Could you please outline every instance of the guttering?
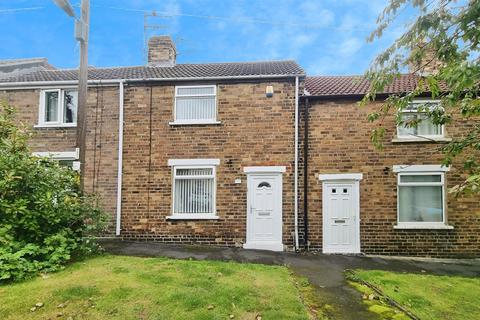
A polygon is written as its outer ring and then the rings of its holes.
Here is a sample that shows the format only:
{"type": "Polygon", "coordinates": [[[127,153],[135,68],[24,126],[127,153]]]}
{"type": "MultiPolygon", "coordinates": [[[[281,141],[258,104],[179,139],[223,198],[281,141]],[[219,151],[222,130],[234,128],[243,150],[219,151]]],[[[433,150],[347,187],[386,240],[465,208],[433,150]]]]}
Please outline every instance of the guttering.
{"type": "MultiPolygon", "coordinates": [[[[121,82],[126,83],[149,82],[166,82],[189,81],[224,80],[247,79],[274,79],[298,77],[304,77],[304,74],[281,74],[277,75],[256,75],[234,76],[212,77],[184,77],[162,78],[145,78],[123,79],[90,80],[89,79],[88,84],[109,85],[115,85],[121,82]]],[[[0,83],[0,90],[4,90],[35,88],[46,86],[56,86],[77,85],[79,80],[65,80],[63,81],[42,81],[20,82],[8,82],[0,83]]]]}
{"type": "Polygon", "coordinates": [[[295,123],[295,131],[294,146],[295,150],[294,155],[295,159],[294,160],[294,220],[294,230],[295,250],[299,250],[298,227],[298,137],[298,131],[299,99],[299,78],[295,76],[295,115],[294,119],[295,123]]]}
{"type": "MultiPolygon", "coordinates": [[[[54,87],[58,88],[60,86],[78,86],[78,80],[69,80],[67,81],[42,81],[20,82],[10,82],[0,83],[0,90],[6,90],[27,89],[35,89],[41,87],[54,87]]],[[[111,86],[115,86],[119,83],[125,81],[121,79],[112,79],[110,80],[89,80],[87,84],[101,86],[99,85],[111,86]]]]}
{"type": "Polygon", "coordinates": [[[122,194],[123,164],[123,139],[124,117],[124,81],[119,81],[119,114],[118,137],[118,157],[117,180],[117,188],[116,211],[116,236],[119,236],[121,232],[121,222],[122,200],[122,194]]]}

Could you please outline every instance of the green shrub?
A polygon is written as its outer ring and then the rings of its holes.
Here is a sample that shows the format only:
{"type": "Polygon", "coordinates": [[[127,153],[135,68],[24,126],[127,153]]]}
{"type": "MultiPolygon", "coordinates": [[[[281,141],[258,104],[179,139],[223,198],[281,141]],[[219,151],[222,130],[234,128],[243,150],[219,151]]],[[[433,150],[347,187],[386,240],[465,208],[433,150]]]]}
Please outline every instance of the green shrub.
{"type": "Polygon", "coordinates": [[[10,107],[3,104],[0,107],[0,283],[10,281],[23,279],[38,273],[58,270],[67,262],[74,258],[80,257],[92,252],[96,247],[91,236],[105,229],[107,218],[98,205],[98,200],[95,196],[83,194],[79,191],[79,175],[69,167],[62,167],[56,161],[34,157],[28,147],[29,133],[27,129],[15,123],[15,111],[10,107]]]}

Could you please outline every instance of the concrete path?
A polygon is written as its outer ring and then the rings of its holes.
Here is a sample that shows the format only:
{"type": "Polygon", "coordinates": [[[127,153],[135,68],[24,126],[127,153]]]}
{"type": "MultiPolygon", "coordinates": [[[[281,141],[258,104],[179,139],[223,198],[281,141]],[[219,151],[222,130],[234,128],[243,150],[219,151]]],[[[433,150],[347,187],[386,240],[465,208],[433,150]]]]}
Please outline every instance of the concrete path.
{"type": "Polygon", "coordinates": [[[419,273],[439,275],[458,275],[472,277],[480,276],[480,260],[453,260],[419,259],[356,256],[311,254],[301,254],[285,252],[275,252],[234,248],[201,247],[197,246],[167,245],[154,242],[141,242],[125,241],[114,239],[105,240],[101,241],[106,251],[113,254],[136,256],[158,256],[182,259],[215,260],[282,265],[288,266],[298,274],[308,278],[317,291],[321,304],[328,304],[334,307],[335,311],[334,319],[378,319],[378,315],[368,312],[361,298],[361,294],[349,286],[344,277],[344,271],[348,269],[371,269],[401,272],[419,273]]]}

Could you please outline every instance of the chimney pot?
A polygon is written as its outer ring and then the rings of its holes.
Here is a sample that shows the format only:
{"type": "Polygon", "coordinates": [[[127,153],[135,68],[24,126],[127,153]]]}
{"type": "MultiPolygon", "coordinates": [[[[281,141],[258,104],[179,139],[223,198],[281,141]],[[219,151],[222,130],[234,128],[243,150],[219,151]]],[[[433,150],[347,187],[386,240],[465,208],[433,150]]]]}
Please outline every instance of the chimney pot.
{"type": "Polygon", "coordinates": [[[149,39],[148,44],[148,66],[174,66],[176,62],[176,50],[175,45],[170,36],[154,36],[149,39]]]}

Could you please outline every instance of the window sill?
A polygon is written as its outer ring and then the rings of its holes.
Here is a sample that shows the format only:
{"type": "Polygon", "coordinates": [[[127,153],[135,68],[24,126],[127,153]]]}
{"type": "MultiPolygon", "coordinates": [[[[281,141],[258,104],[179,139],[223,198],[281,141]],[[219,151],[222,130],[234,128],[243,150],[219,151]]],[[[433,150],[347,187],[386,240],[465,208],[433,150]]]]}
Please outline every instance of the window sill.
{"type": "Polygon", "coordinates": [[[442,230],[452,230],[455,228],[454,227],[450,225],[440,224],[423,224],[425,225],[419,224],[398,224],[394,226],[394,229],[423,229],[442,230]]]}
{"type": "Polygon", "coordinates": [[[209,214],[178,214],[176,215],[171,215],[166,217],[167,220],[218,220],[220,216],[209,214]]]}
{"type": "Polygon", "coordinates": [[[221,124],[221,121],[211,121],[193,122],[183,122],[173,121],[168,123],[171,126],[184,126],[201,125],[216,125],[221,124]]]}
{"type": "Polygon", "coordinates": [[[396,137],[392,139],[392,143],[410,143],[429,142],[448,142],[452,141],[452,139],[447,137],[439,137],[435,138],[435,137],[430,138],[424,137],[426,138],[416,137],[396,137]]]}
{"type": "Polygon", "coordinates": [[[37,124],[39,125],[34,125],[34,128],[74,128],[78,126],[75,124],[37,124]]]}

